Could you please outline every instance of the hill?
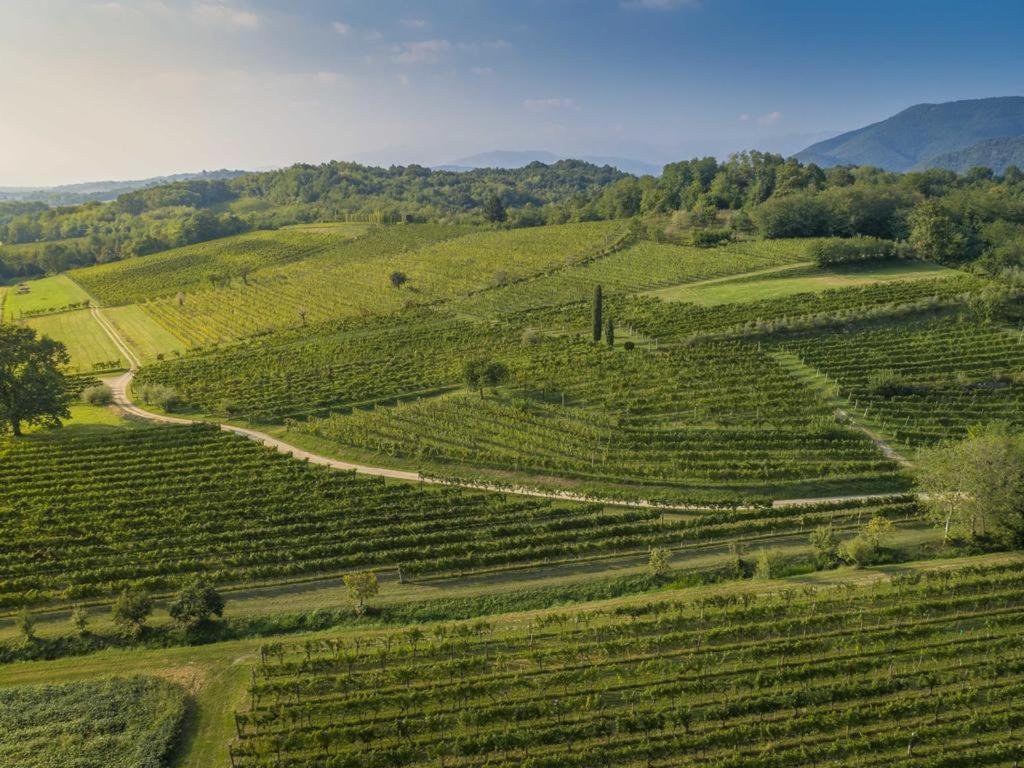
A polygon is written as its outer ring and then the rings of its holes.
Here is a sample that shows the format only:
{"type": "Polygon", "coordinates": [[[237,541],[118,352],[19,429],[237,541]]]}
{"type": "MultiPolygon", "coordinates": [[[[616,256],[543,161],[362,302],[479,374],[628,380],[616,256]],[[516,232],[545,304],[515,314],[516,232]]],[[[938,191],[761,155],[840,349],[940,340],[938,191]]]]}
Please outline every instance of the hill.
{"type": "Polygon", "coordinates": [[[599,167],[609,166],[625,173],[636,175],[661,175],[661,166],[631,158],[611,156],[600,156],[584,155],[574,159],[567,155],[540,150],[511,151],[507,150],[498,150],[473,155],[457,159],[438,167],[434,170],[463,171],[486,168],[495,168],[514,169],[521,168],[535,162],[551,165],[561,160],[577,159],[599,167]]]}
{"type": "Polygon", "coordinates": [[[0,200],[41,202],[50,205],[76,205],[89,202],[107,202],[115,200],[119,195],[140,189],[180,182],[200,180],[211,181],[229,179],[244,175],[247,171],[222,169],[215,171],[204,171],[196,173],[182,173],[136,180],[108,180],[44,187],[0,187],[0,200]]]}
{"type": "Polygon", "coordinates": [[[1008,166],[1014,165],[1024,168],[1024,136],[1011,136],[984,140],[964,149],[956,150],[936,156],[914,168],[914,170],[922,170],[926,168],[941,168],[963,173],[972,168],[979,167],[991,168],[996,174],[1002,174],[1008,166]]]}
{"type": "Polygon", "coordinates": [[[913,106],[887,119],[812,145],[794,156],[802,162],[828,167],[839,165],[871,165],[894,171],[905,171],[918,167],[933,167],[932,160],[941,155],[971,147],[983,141],[1003,137],[1024,135],[1024,97],[1013,96],[950,102],[939,104],[921,104],[913,106]]]}

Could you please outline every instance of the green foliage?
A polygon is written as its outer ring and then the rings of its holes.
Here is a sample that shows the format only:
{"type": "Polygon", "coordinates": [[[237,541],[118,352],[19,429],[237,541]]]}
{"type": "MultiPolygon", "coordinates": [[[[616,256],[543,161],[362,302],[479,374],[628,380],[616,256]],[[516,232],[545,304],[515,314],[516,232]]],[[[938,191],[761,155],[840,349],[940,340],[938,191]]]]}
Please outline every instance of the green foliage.
{"type": "Polygon", "coordinates": [[[831,568],[839,562],[840,548],[840,540],[838,534],[831,523],[827,525],[815,528],[810,535],[809,541],[814,551],[817,567],[824,569],[831,568]]]}
{"type": "Polygon", "coordinates": [[[483,206],[483,214],[485,219],[493,223],[497,223],[504,222],[507,217],[506,209],[500,197],[496,194],[491,193],[486,199],[483,206]]]}
{"type": "Polygon", "coordinates": [[[776,578],[782,575],[782,571],[785,562],[781,554],[772,549],[761,548],[755,561],[754,576],[755,578],[764,580],[776,578]]]}
{"type": "Polygon", "coordinates": [[[594,294],[592,308],[592,336],[595,343],[601,341],[602,332],[603,328],[602,324],[603,304],[602,286],[598,283],[594,288],[594,294]]]}
{"type": "Polygon", "coordinates": [[[143,634],[146,623],[152,612],[152,600],[146,591],[123,589],[113,604],[111,612],[114,624],[127,636],[131,638],[138,638],[143,634]]]}
{"type": "Polygon", "coordinates": [[[949,440],[919,452],[916,468],[918,483],[934,521],[943,528],[945,540],[953,535],[974,539],[993,538],[1007,545],[1020,545],[1024,537],[1024,439],[1006,424],[997,422],[969,430],[961,441],[949,440]]]}
{"type": "Polygon", "coordinates": [[[378,576],[372,571],[364,571],[347,574],[342,578],[349,596],[356,604],[356,613],[362,615],[366,610],[366,601],[377,595],[379,590],[378,576]]]}
{"type": "Polygon", "coordinates": [[[671,552],[667,549],[658,547],[651,549],[648,562],[648,569],[651,575],[658,579],[663,579],[669,576],[672,572],[671,561],[671,552]]]}
{"type": "Polygon", "coordinates": [[[105,768],[164,768],[185,719],[185,695],[182,689],[168,682],[154,678],[133,677],[45,686],[0,688],[0,765],[22,768],[51,768],[55,766],[101,766],[105,768]]]}
{"type": "Polygon", "coordinates": [[[173,621],[187,631],[194,631],[215,616],[220,618],[223,614],[225,601],[218,591],[206,580],[200,577],[194,577],[186,583],[169,604],[168,611],[173,621]]]}
{"type": "Polygon", "coordinates": [[[113,393],[109,386],[100,384],[88,387],[82,390],[80,397],[84,403],[97,406],[109,406],[113,401],[113,393]]]}
{"type": "Polygon", "coordinates": [[[835,265],[888,260],[902,257],[904,253],[897,243],[870,237],[855,237],[847,239],[826,239],[813,242],[808,250],[809,255],[819,267],[827,267],[835,265]]]}
{"type": "Polygon", "coordinates": [[[62,418],[70,418],[68,407],[73,397],[70,384],[61,369],[71,361],[64,345],[46,337],[38,338],[33,329],[0,323],[0,436],[9,431],[19,437],[23,424],[35,424],[48,427],[60,427],[62,418]]]}
{"type": "Polygon", "coordinates": [[[933,200],[925,200],[916,207],[909,218],[910,229],[909,244],[920,257],[942,262],[960,260],[967,256],[967,239],[950,216],[945,213],[941,205],[933,200]]]}

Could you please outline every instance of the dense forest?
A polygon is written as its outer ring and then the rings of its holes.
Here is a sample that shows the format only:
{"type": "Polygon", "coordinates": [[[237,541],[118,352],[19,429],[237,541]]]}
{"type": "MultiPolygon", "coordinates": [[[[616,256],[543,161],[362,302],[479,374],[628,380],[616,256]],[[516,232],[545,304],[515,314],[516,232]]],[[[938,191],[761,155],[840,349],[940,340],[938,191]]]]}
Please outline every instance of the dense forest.
{"type": "Polygon", "coordinates": [[[735,154],[723,163],[708,157],[668,164],[660,177],[638,177],[572,159],[551,164],[534,163],[519,169],[481,169],[467,172],[435,171],[417,166],[377,168],[337,162],[292,167],[220,180],[193,180],[140,189],[121,195],[114,202],[51,208],[39,203],[0,202],[0,279],[28,277],[72,267],[142,255],[251,230],[319,220],[485,222],[512,227],[646,215],[666,223],[665,230],[685,229],[697,244],[714,244],[743,232],[767,237],[860,236],[909,241],[922,255],[942,261],[982,258],[990,271],[1024,265],[1024,173],[1012,165],[1000,175],[979,167],[962,174],[939,169],[899,174],[870,167],[822,167],[755,151],[735,154]]]}

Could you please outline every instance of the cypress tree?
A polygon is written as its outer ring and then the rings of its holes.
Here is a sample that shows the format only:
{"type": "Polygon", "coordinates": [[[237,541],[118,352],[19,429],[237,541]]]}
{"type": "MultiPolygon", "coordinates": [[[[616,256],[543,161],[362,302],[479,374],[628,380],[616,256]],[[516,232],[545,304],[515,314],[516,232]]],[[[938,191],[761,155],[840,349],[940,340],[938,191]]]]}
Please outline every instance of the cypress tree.
{"type": "Polygon", "coordinates": [[[609,315],[605,327],[605,338],[606,342],[609,347],[614,347],[614,327],[612,318],[609,315]]]}
{"type": "Polygon", "coordinates": [[[602,335],[602,286],[599,284],[595,286],[593,308],[593,338],[594,342],[600,342],[602,335]]]}

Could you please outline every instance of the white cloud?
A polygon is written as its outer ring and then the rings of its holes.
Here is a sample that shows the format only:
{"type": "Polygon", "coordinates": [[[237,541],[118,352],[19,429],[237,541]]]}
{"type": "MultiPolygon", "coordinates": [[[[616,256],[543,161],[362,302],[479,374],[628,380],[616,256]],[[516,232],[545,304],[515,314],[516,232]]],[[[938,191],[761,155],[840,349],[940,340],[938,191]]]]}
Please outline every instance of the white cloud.
{"type": "Polygon", "coordinates": [[[381,40],[383,36],[378,30],[374,29],[370,29],[363,32],[363,38],[368,42],[376,42],[381,40]]]}
{"type": "Polygon", "coordinates": [[[429,22],[420,18],[402,18],[399,23],[404,27],[414,29],[424,29],[430,26],[429,22]]]}
{"type": "Polygon", "coordinates": [[[494,74],[494,69],[490,67],[472,67],[470,70],[471,73],[478,76],[489,76],[494,74]]]}
{"type": "Polygon", "coordinates": [[[700,6],[700,0],[624,0],[619,4],[624,8],[630,10],[648,10],[669,11],[681,8],[696,8],[700,6]]]}
{"type": "Polygon", "coordinates": [[[540,112],[564,109],[577,109],[577,105],[572,98],[530,98],[523,101],[523,106],[527,111],[540,112]]]}
{"type": "Polygon", "coordinates": [[[743,113],[738,117],[738,121],[741,122],[749,122],[751,116],[747,113],[743,113]]]}
{"type": "Polygon", "coordinates": [[[463,51],[474,54],[478,54],[484,51],[501,51],[510,50],[513,46],[507,41],[500,39],[476,42],[462,42],[457,44],[458,48],[463,51]]]}
{"type": "Polygon", "coordinates": [[[403,87],[408,87],[410,83],[408,76],[404,74],[398,74],[398,80],[399,84],[403,87]]]}
{"type": "Polygon", "coordinates": [[[768,126],[775,124],[781,119],[782,113],[778,111],[773,111],[759,116],[755,119],[759,125],[768,126]]]}
{"type": "Polygon", "coordinates": [[[223,2],[203,2],[194,7],[192,14],[193,18],[202,23],[211,25],[252,29],[258,27],[260,22],[259,16],[251,12],[235,8],[223,2]]]}
{"type": "Polygon", "coordinates": [[[351,26],[343,22],[339,21],[334,21],[332,25],[333,30],[338,34],[346,37],[350,35],[352,30],[351,26]]]}
{"type": "Polygon", "coordinates": [[[442,39],[429,40],[404,43],[395,47],[397,52],[393,61],[404,64],[435,62],[453,49],[449,41],[442,39]]]}
{"type": "Polygon", "coordinates": [[[347,80],[346,76],[342,73],[334,71],[319,71],[313,77],[316,82],[323,85],[333,85],[347,80]]]}

